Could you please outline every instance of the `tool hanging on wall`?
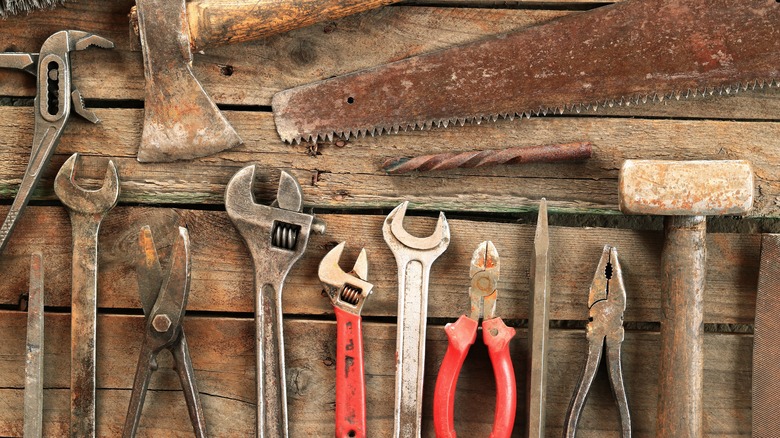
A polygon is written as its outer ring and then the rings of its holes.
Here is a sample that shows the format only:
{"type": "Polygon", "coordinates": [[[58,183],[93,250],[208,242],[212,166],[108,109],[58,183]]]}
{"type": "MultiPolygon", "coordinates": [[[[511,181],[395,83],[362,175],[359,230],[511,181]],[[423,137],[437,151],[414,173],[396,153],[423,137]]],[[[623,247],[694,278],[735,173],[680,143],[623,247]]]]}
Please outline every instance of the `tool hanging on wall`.
{"type": "Polygon", "coordinates": [[[448,248],[450,241],[450,230],[444,214],[440,213],[433,235],[423,238],[412,236],[402,226],[409,202],[403,202],[388,215],[383,224],[383,235],[396,260],[398,273],[398,299],[396,349],[395,358],[396,366],[394,420],[394,438],[421,437],[422,398],[424,371],[428,291],[432,263],[448,248]]]}
{"type": "Polygon", "coordinates": [[[532,291],[530,295],[529,310],[528,337],[529,353],[527,359],[527,386],[528,438],[544,438],[547,377],[547,351],[548,347],[550,276],[549,271],[549,239],[547,209],[547,200],[543,197],[540,202],[534,242],[534,253],[532,258],[530,274],[532,291]]]}
{"type": "Polygon", "coordinates": [[[390,174],[400,174],[415,171],[421,172],[449,170],[459,168],[473,168],[504,164],[511,165],[534,163],[546,163],[581,160],[590,158],[592,153],[592,144],[588,142],[510,148],[501,150],[486,150],[457,153],[447,153],[419,156],[410,158],[402,157],[386,160],[382,167],[384,171],[390,174]]]}
{"type": "Polygon", "coordinates": [[[95,47],[107,49],[115,47],[112,42],[102,37],[82,31],[68,30],[55,33],[44,42],[39,53],[0,53],[0,68],[16,68],[27,72],[37,77],[37,92],[34,103],[35,123],[32,148],[28,166],[23,177],[17,193],[0,230],[0,254],[5,247],[19,217],[27,205],[33,190],[37,185],[57,146],[72,109],[78,114],[92,123],[98,123],[99,119],[93,112],[85,108],[80,92],[72,83],[70,57],[69,52],[95,47]]]}
{"type": "Polygon", "coordinates": [[[42,437],[43,425],[44,347],[44,274],[42,253],[36,252],[31,256],[28,301],[27,314],[28,312],[24,397],[24,437],[42,437]]]}
{"type": "Polygon", "coordinates": [[[73,256],[72,254],[71,355],[71,422],[70,435],[76,437],[94,437],[96,432],[95,412],[96,408],[96,335],[97,313],[98,236],[101,223],[106,214],[116,205],[120,191],[118,174],[113,161],[109,160],[102,188],[95,190],[87,190],[79,186],[74,179],[74,170],[79,157],[76,152],[65,162],[58,172],[54,182],[54,191],[62,203],[67,207],[71,223],[73,256]]]}
{"type": "Polygon", "coordinates": [[[437,377],[434,396],[434,425],[437,438],[456,438],[454,423],[454,406],[456,386],[461,369],[470,348],[476,340],[477,329],[481,319],[483,342],[487,346],[493,369],[496,386],[496,404],[491,438],[509,438],[513,431],[516,408],[516,382],[509,347],[510,342],[516,333],[515,328],[507,327],[501,318],[495,316],[498,292],[497,288],[500,270],[498,253],[493,243],[488,240],[480,244],[473,253],[469,271],[471,282],[469,289],[470,307],[470,314],[461,316],[456,322],[447,324],[445,328],[449,343],[437,377]]]}
{"type": "Polygon", "coordinates": [[[624,0],[614,4],[575,14],[512,33],[430,53],[297,87],[277,93],[272,103],[276,128],[283,141],[294,142],[399,132],[526,116],[578,111],[607,106],[726,93],[777,85],[780,74],[780,3],[772,0],[624,0]]]}
{"type": "Polygon", "coordinates": [[[590,287],[588,300],[589,318],[586,329],[588,348],[587,358],[567,411],[563,434],[565,438],[574,438],[582,410],[584,406],[602,358],[602,354],[605,350],[609,379],[617,404],[621,422],[621,437],[631,438],[631,423],[629,409],[623,380],[621,352],[624,338],[623,317],[626,306],[626,292],[616,247],[605,245],[590,287]]]}
{"type": "Polygon", "coordinates": [[[338,264],[345,246],[343,241],[325,255],[319,266],[318,274],[321,282],[333,304],[337,322],[335,437],[363,438],[367,436],[366,427],[365,386],[363,354],[362,320],[360,313],[367,297],[372,293],[373,285],[367,282],[368,265],[365,249],[362,249],[352,269],[349,273],[343,271],[338,264]]]}
{"type": "Polygon", "coordinates": [[[332,20],[394,3],[400,0],[235,0],[231,1],[201,0],[136,0],[136,10],[131,15],[131,28],[138,30],[144,61],[145,88],[144,105],[144,122],[141,142],[138,152],[138,160],[142,162],[162,162],[196,158],[212,154],[241,144],[242,140],[216,106],[192,72],[192,54],[214,46],[255,40],[320,22],[332,20]]]}
{"type": "Polygon", "coordinates": [[[189,296],[191,271],[189,234],[186,228],[180,226],[172,249],[170,266],[167,273],[163,273],[150,228],[144,225],[139,234],[140,260],[136,267],[139,293],[143,311],[145,316],[145,334],[139,357],[123,432],[123,438],[134,438],[138,430],[146,394],[152,373],[157,370],[156,356],[164,349],[169,350],[174,360],[174,367],[179,377],[196,438],[203,438],[207,437],[204,415],[196,383],[196,379],[186,338],[183,328],[183,321],[189,296]]]}
{"type": "Polygon", "coordinates": [[[683,161],[625,160],[619,175],[619,208],[625,214],[664,215],[665,241],[662,256],[662,285],[660,342],[659,393],[656,426],[657,437],[688,438],[703,436],[703,322],[704,317],[703,300],[706,272],[706,215],[739,215],[747,213],[752,207],[754,196],[754,179],[750,164],[745,161],[683,161]]]}
{"type": "Polygon", "coordinates": [[[780,377],[780,342],[778,338],[780,331],[780,274],[780,234],[766,234],[762,236],[760,266],[756,302],[756,311],[753,341],[752,388],[752,437],[769,437],[776,436],[780,430],[780,377]]]}
{"type": "Polygon", "coordinates": [[[311,232],[323,234],[326,225],[312,214],[303,213],[303,195],[301,186],[295,178],[285,171],[281,172],[276,200],[269,207],[255,203],[253,190],[256,166],[250,165],[237,172],[228,183],[225,195],[225,207],[231,220],[243,238],[251,254],[254,265],[255,309],[257,364],[257,437],[288,437],[288,423],[282,315],[282,290],[285,279],[290,269],[304,253],[311,232]]]}

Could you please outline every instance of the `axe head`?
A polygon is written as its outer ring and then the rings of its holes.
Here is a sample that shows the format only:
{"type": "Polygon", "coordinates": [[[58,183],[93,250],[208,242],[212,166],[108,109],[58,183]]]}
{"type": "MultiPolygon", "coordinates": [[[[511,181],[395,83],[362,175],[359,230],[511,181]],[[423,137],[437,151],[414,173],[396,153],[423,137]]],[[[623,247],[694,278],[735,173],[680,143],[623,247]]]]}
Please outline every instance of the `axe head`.
{"type": "Polygon", "coordinates": [[[144,123],[142,137],[137,157],[139,162],[166,162],[190,159],[209,155],[241,144],[242,140],[224,117],[193,74],[191,67],[192,57],[186,11],[185,0],[136,0],[138,28],[144,63],[145,86],[144,123]]]}

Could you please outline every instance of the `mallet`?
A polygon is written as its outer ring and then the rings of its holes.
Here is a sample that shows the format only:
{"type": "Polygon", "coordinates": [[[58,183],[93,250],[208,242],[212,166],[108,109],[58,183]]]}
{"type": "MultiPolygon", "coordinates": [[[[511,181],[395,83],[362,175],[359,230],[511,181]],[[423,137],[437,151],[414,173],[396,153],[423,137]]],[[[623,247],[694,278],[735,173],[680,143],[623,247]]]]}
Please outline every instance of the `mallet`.
{"type": "Polygon", "coordinates": [[[677,161],[627,160],[620,171],[619,182],[619,202],[622,213],[670,216],[665,219],[665,242],[662,253],[661,348],[656,436],[682,438],[703,436],[703,406],[702,389],[703,361],[703,297],[706,273],[706,215],[742,215],[752,207],[754,191],[753,173],[747,161],[677,161]]]}

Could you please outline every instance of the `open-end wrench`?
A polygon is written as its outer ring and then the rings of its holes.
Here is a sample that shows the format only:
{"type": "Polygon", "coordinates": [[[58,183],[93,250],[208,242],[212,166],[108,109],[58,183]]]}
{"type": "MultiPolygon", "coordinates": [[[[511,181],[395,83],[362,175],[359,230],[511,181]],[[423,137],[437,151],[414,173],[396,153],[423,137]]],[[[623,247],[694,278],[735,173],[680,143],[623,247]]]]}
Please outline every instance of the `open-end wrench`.
{"type": "Polygon", "coordinates": [[[29,163],[16,196],[0,229],[0,253],[4,249],[18,218],[26,206],[33,190],[39,181],[43,170],[48,163],[59,141],[72,109],[79,115],[93,123],[100,121],[93,112],[85,108],[80,91],[71,84],[71,70],[69,52],[86,49],[91,46],[109,49],[115,47],[112,42],[102,37],[84,31],[66,30],[53,34],[44,42],[39,53],[0,53],[0,68],[13,68],[23,70],[37,77],[37,92],[34,105],[35,125],[32,148],[29,163]]]}
{"type": "Polygon", "coordinates": [[[109,161],[102,188],[95,190],[87,190],[78,186],[74,180],[74,168],[79,158],[79,154],[73,154],[61,167],[55,179],[54,190],[60,200],[68,209],[71,221],[73,253],[72,262],[71,355],[71,419],[70,436],[75,437],[95,437],[95,362],[97,295],[98,232],[103,218],[117,203],[119,192],[119,180],[117,170],[113,161],[109,161]]]}
{"type": "Polygon", "coordinates": [[[338,265],[346,243],[342,242],[325,255],[319,266],[318,274],[324,288],[333,303],[337,324],[335,434],[336,438],[366,438],[365,383],[363,360],[362,320],[360,313],[367,297],[372,293],[373,285],[366,281],[368,270],[366,251],[362,249],[351,272],[344,272],[338,265]]]}
{"type": "Polygon", "coordinates": [[[449,226],[443,213],[440,213],[434,234],[421,238],[410,235],[403,227],[403,221],[409,202],[404,202],[393,210],[387,217],[383,226],[384,238],[394,255],[397,263],[398,275],[398,295],[395,397],[394,422],[394,438],[421,437],[422,396],[424,369],[427,310],[429,277],[431,265],[448,247],[450,240],[449,226]]]}
{"type": "Polygon", "coordinates": [[[323,233],[326,225],[311,214],[302,213],[303,205],[302,189],[296,179],[282,170],[276,199],[271,206],[260,205],[255,202],[253,191],[256,167],[252,165],[239,170],[231,179],[226,188],[225,205],[228,215],[244,239],[253,259],[254,269],[257,366],[257,436],[271,438],[288,437],[288,424],[282,317],[282,287],[287,274],[306,249],[310,232],[323,233]]]}

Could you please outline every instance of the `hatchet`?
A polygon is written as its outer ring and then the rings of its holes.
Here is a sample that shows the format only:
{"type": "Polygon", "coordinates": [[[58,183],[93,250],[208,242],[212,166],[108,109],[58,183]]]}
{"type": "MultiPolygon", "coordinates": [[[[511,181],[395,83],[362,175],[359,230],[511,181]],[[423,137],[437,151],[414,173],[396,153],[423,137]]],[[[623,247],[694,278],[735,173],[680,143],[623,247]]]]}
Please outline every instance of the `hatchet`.
{"type": "Polygon", "coordinates": [[[215,46],[249,41],[303,27],[319,22],[336,19],[393,3],[400,0],[192,0],[137,0],[135,9],[131,14],[131,28],[137,32],[143,53],[145,81],[144,122],[141,143],[137,157],[139,162],[166,162],[190,159],[209,155],[241,144],[242,140],[208,95],[192,71],[192,51],[215,46]]]}

